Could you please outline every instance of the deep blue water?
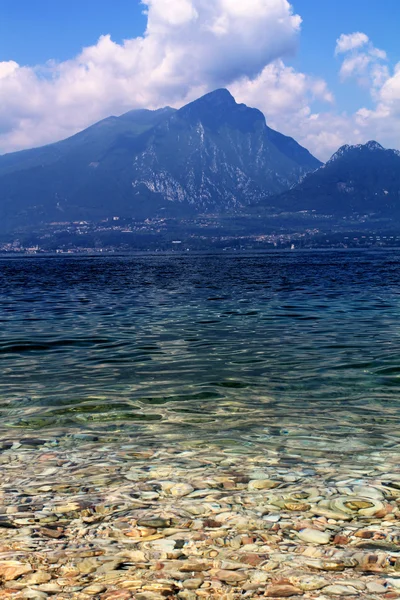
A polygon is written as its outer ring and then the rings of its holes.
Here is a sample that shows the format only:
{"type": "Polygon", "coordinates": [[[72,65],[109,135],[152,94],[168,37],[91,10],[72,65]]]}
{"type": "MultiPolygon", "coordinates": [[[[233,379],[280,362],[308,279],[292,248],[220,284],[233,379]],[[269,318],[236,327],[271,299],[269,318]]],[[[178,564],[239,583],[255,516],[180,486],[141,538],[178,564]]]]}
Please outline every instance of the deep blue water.
{"type": "Polygon", "coordinates": [[[0,258],[0,433],[13,429],[40,432],[90,430],[111,438],[120,436],[167,439],[220,439],[221,443],[276,447],[290,451],[334,451],[348,452],[397,447],[400,436],[400,255],[398,251],[294,252],[230,255],[142,255],[123,257],[0,258]]]}

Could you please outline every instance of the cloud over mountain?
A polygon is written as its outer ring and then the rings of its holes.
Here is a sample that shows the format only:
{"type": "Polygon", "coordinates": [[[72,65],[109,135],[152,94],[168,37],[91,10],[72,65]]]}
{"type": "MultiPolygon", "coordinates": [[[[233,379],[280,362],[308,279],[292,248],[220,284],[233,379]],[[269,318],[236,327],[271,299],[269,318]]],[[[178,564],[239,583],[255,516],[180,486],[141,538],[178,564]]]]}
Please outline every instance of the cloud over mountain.
{"type": "Polygon", "coordinates": [[[144,0],[148,19],[147,29],[143,37],[126,40],[121,44],[114,43],[109,35],[101,36],[96,45],[86,48],[74,59],[59,63],[50,61],[45,65],[31,68],[18,65],[13,61],[0,63],[0,106],[1,110],[0,135],[0,151],[7,151],[53,141],[72,133],[102,117],[136,107],[156,107],[167,104],[181,105],[205,91],[231,83],[239,78],[257,76],[267,64],[281,57],[294,52],[301,21],[287,0],[247,0],[246,4],[234,0],[144,0]]]}
{"type": "Polygon", "coordinates": [[[338,85],[360,85],[367,94],[366,102],[351,114],[339,110],[334,97],[323,78],[298,71],[284,61],[296,52],[302,18],[296,14],[288,0],[179,0],[142,0],[147,17],[147,27],[143,36],[126,40],[120,44],[103,34],[95,45],[84,48],[78,56],[63,62],[50,61],[35,67],[19,65],[14,61],[0,62],[0,153],[44,144],[64,138],[111,114],[118,115],[135,108],[157,108],[168,104],[178,108],[197,97],[219,87],[228,87],[239,100],[261,109],[272,127],[296,138],[321,159],[326,159],[343,143],[362,143],[374,137],[387,146],[398,147],[400,136],[400,67],[391,68],[385,51],[375,47],[368,35],[359,31],[341,34],[336,41],[335,57],[340,61],[338,85]]]}

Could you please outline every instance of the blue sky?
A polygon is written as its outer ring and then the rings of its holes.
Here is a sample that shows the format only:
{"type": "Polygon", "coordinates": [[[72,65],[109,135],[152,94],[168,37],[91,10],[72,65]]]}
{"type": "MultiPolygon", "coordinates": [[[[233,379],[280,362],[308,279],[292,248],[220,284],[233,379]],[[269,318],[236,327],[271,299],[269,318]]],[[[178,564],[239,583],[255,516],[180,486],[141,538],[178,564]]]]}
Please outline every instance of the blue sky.
{"type": "MultiPolygon", "coordinates": [[[[302,20],[300,33],[295,32],[295,24],[290,22],[285,6],[289,6],[287,0],[247,0],[261,16],[265,16],[264,62],[269,69],[264,78],[264,85],[238,85],[239,78],[246,76],[251,83],[264,63],[257,64],[247,45],[237,51],[250,56],[248,72],[238,65],[238,56],[228,57],[226,71],[237,72],[237,77],[227,82],[223,74],[224,65],[218,66],[218,76],[208,76],[206,60],[213,67],[213,55],[208,53],[195,81],[188,75],[187,85],[183,80],[184,64],[174,75],[179,76],[181,89],[172,93],[166,79],[145,93],[132,95],[132,108],[146,103],[152,107],[169,102],[176,105],[220,83],[237,92],[240,100],[259,106],[273,125],[292,134],[320,155],[334,150],[334,144],[342,140],[350,125],[349,141],[358,141],[376,133],[372,126],[360,132],[360,114],[368,117],[383,141],[393,145],[393,141],[386,138],[391,128],[385,124],[376,129],[377,115],[383,116],[390,87],[397,89],[394,67],[400,60],[400,37],[397,32],[400,21],[400,0],[291,0],[292,9],[302,20]],[[341,77],[339,72],[345,59],[363,51],[358,48],[347,55],[334,56],[336,40],[342,35],[361,32],[369,38],[369,70],[377,65],[371,58],[375,49],[384,50],[388,57],[379,63],[388,71],[378,88],[372,81],[370,71],[353,68],[350,76],[341,77]],[[281,40],[267,41],[278,36],[268,18],[274,3],[282,5],[283,15],[293,32],[282,29],[281,40]],[[293,103],[303,103],[301,111],[287,102],[282,105],[292,116],[279,115],[279,94],[289,96],[293,85],[293,103]],[[315,128],[319,119],[329,136],[317,131],[312,136],[306,134],[306,126],[311,124],[315,128]],[[329,92],[315,91],[323,79],[329,92]],[[281,61],[274,76],[271,71],[275,60],[281,61]],[[334,136],[337,127],[343,127],[343,134],[334,136]],[[276,86],[268,98],[270,81],[276,86]],[[296,118],[305,120],[297,126],[296,118]],[[326,101],[330,93],[334,100],[326,101]]],[[[45,0],[0,0],[0,64],[9,65],[17,63],[19,67],[45,65],[51,58],[64,67],[45,76],[59,80],[67,69],[67,62],[79,55],[85,47],[97,48],[99,37],[108,33],[117,45],[142,36],[146,28],[147,16],[143,13],[146,6],[135,0],[45,0]]],[[[86,120],[82,118],[82,89],[69,102],[81,114],[59,110],[64,126],[46,125],[47,137],[37,139],[37,144],[76,130],[110,111],[116,113],[130,107],[128,92],[124,98],[105,98],[104,109],[89,107],[86,120]]],[[[147,0],[157,32],[153,37],[161,54],[175,43],[173,28],[165,34],[170,12],[178,15],[190,5],[196,9],[198,0],[147,0]],[[164,32],[159,35],[160,22],[164,32]],[[160,47],[166,37],[165,48],[160,47]]],[[[12,132],[3,144],[5,150],[36,144],[33,133],[40,120],[37,107],[32,117],[32,107],[25,107],[20,114],[12,113],[9,121],[0,115],[0,131],[12,132]],[[33,121],[17,136],[12,128],[26,122],[28,118],[33,121]]],[[[24,85],[32,85],[38,96],[37,102],[45,105],[45,95],[50,93],[33,68],[28,78],[26,71],[19,69],[19,90],[24,85]]],[[[256,20],[248,25],[250,34],[254,32],[254,56],[264,31],[257,28],[256,20]]],[[[237,35],[241,31],[232,27],[230,42],[223,50],[226,56],[235,48],[237,35]]],[[[128,68],[134,90],[143,80],[143,73],[135,83],[134,66],[128,68]]],[[[104,55],[119,51],[117,46],[106,49],[104,43],[100,50],[104,55]]],[[[110,78],[109,64],[102,59],[95,69],[105,68],[110,78]]],[[[146,73],[150,80],[161,64],[157,63],[146,73]]],[[[54,103],[64,105],[68,101],[60,93],[54,103]]],[[[180,39],[176,38],[177,47],[184,50],[180,39]]],[[[14,71],[14,84],[10,83],[12,92],[16,90],[14,71]]],[[[210,0],[210,6],[217,3],[221,0],[210,0]]],[[[197,51],[202,42],[199,36],[197,51]]]]}
{"type": "Polygon", "coordinates": [[[292,63],[298,68],[307,72],[324,77],[334,92],[340,106],[344,110],[355,110],[359,105],[361,100],[368,100],[364,91],[359,89],[353,83],[341,84],[338,75],[338,61],[333,56],[336,39],[343,33],[358,31],[365,32],[377,47],[385,49],[392,63],[400,62],[400,38],[399,34],[400,18],[400,0],[300,0],[292,2],[295,9],[301,16],[303,20],[298,54],[292,63]]]}
{"type": "Polygon", "coordinates": [[[0,24],[0,60],[14,60],[22,64],[32,64],[42,63],[51,58],[58,60],[67,60],[80,52],[83,46],[95,44],[100,35],[110,33],[113,39],[117,42],[143,34],[146,24],[146,19],[143,13],[144,6],[134,0],[66,0],[0,0],[1,15],[0,24]]]}

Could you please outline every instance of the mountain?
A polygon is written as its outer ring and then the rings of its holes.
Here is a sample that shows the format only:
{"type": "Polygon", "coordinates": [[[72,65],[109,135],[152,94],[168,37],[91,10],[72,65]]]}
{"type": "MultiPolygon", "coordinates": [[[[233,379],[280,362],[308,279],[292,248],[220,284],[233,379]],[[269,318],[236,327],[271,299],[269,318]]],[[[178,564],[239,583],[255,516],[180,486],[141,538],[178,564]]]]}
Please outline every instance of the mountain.
{"type": "Polygon", "coordinates": [[[258,202],[273,194],[288,188],[306,173],[317,168],[321,163],[292,139],[269,128],[262,113],[243,104],[238,104],[227,90],[222,89],[211,93],[179,110],[147,135],[146,148],[135,158],[133,186],[139,190],[142,185],[170,201],[185,203],[199,210],[236,210],[253,202],[258,202]]]}
{"type": "Polygon", "coordinates": [[[19,226],[34,226],[42,222],[77,220],[85,218],[100,219],[115,212],[133,192],[127,193],[122,171],[123,164],[129,159],[129,146],[135,144],[137,139],[166,119],[174,113],[174,109],[168,107],[156,111],[144,110],[133,110],[119,117],[110,117],[65,140],[42,147],[0,156],[0,230],[7,231],[19,226]]]}
{"type": "Polygon", "coordinates": [[[292,139],[269,128],[261,112],[236,102],[227,90],[217,90],[177,110],[168,107],[157,111],[135,110],[118,117],[110,117],[63,141],[40,148],[0,156],[0,227],[4,232],[24,225],[33,228],[41,223],[56,221],[96,220],[116,215],[134,217],[152,217],[156,215],[182,216],[199,212],[236,212],[250,204],[256,204],[292,186],[305,174],[318,168],[322,164],[292,139]]]}
{"type": "Polygon", "coordinates": [[[330,215],[336,218],[369,219],[389,219],[400,222],[400,151],[385,149],[376,141],[370,141],[364,145],[342,146],[325,165],[304,177],[301,182],[288,191],[274,199],[275,206],[283,207],[289,211],[314,211],[319,214],[330,215]]]}

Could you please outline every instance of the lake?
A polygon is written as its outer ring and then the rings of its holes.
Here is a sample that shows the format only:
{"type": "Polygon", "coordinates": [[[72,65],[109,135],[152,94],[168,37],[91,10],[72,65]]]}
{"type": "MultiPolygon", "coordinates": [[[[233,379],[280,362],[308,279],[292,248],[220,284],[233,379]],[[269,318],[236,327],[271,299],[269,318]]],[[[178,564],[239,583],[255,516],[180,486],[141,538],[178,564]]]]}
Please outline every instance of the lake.
{"type": "Polygon", "coordinates": [[[0,596],[44,599],[48,597],[109,600],[199,600],[278,597],[347,598],[400,598],[400,444],[400,320],[399,251],[341,251],[279,252],[229,255],[157,254],[103,257],[17,257],[0,259],[0,415],[0,596]]]}

